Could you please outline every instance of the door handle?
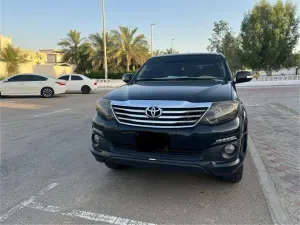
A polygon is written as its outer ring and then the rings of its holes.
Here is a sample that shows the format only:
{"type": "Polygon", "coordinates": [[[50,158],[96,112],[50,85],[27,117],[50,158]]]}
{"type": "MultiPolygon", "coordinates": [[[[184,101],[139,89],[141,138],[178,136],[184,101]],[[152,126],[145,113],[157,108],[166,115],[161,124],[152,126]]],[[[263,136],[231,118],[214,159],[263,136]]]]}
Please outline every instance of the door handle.
{"type": "Polygon", "coordinates": [[[24,83],[22,83],[19,85],[24,85],[24,83]]]}

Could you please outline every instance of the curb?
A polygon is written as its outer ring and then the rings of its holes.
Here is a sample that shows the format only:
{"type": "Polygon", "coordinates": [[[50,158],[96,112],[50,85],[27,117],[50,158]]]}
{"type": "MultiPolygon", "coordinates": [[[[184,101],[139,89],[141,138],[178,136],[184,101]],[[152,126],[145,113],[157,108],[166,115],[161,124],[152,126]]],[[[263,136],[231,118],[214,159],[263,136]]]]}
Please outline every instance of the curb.
{"type": "Polygon", "coordinates": [[[257,172],[260,184],[262,188],[265,197],[267,201],[272,218],[275,224],[293,224],[290,220],[287,212],[281,201],[276,189],[273,181],[266,169],[266,168],[261,158],[257,149],[256,148],[254,143],[249,134],[248,139],[248,146],[252,160],[257,172]]]}

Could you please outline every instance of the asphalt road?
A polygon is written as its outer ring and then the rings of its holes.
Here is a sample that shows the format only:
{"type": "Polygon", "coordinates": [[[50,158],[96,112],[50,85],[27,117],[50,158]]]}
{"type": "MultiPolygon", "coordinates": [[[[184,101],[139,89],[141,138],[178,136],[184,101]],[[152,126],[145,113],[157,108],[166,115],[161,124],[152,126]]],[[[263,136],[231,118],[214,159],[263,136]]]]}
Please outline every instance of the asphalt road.
{"type": "MultiPolygon", "coordinates": [[[[237,184],[229,184],[203,174],[150,170],[130,169],[122,171],[112,171],[94,160],[89,151],[92,119],[95,113],[95,101],[108,91],[104,90],[88,95],[64,95],[50,99],[36,98],[6,98],[1,100],[1,199],[0,222],[6,224],[107,224],[139,224],[138,221],[159,224],[210,224],[214,223],[231,224],[271,224],[272,220],[251,160],[248,153],[245,164],[244,176],[241,182],[237,184]]],[[[241,88],[239,92],[246,105],[260,104],[273,98],[275,93],[282,92],[286,93],[286,86],[283,90],[278,89],[268,92],[264,90],[241,88]]],[[[285,104],[292,104],[296,95],[294,90],[292,86],[292,91],[285,99],[285,104]]]]}

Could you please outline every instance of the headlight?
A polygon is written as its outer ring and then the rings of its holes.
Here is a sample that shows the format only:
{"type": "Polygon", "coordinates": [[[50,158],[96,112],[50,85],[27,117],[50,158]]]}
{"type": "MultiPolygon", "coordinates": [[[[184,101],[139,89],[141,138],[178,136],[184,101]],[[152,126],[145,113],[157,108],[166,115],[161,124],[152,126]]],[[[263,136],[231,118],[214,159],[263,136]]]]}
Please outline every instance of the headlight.
{"type": "Polygon", "coordinates": [[[238,108],[239,104],[238,101],[224,101],[222,102],[217,102],[212,104],[212,105],[201,120],[201,123],[212,124],[216,124],[224,121],[233,119],[237,116],[238,112],[238,108]]]}
{"type": "Polygon", "coordinates": [[[99,99],[98,101],[97,99],[96,108],[97,112],[105,118],[109,120],[112,120],[114,117],[110,104],[110,101],[106,99],[99,99]]]}

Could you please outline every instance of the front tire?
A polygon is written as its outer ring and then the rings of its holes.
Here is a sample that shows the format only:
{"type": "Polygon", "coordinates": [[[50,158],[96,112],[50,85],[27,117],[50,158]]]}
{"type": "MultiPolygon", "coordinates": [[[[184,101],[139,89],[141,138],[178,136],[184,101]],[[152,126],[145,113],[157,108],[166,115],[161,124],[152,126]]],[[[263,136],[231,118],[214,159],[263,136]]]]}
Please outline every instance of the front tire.
{"type": "Polygon", "coordinates": [[[49,98],[53,97],[54,93],[54,90],[53,89],[49,87],[46,87],[41,90],[41,95],[45,98],[49,98]]]}
{"type": "Polygon", "coordinates": [[[106,167],[107,167],[113,170],[122,170],[127,168],[129,167],[124,165],[112,163],[105,163],[106,167]]]}
{"type": "Polygon", "coordinates": [[[89,86],[86,85],[82,87],[81,90],[83,94],[89,94],[91,90],[89,86]]]}
{"type": "Polygon", "coordinates": [[[226,176],[223,176],[220,178],[226,182],[233,183],[237,183],[241,181],[243,174],[243,164],[234,174],[226,176]]]}

